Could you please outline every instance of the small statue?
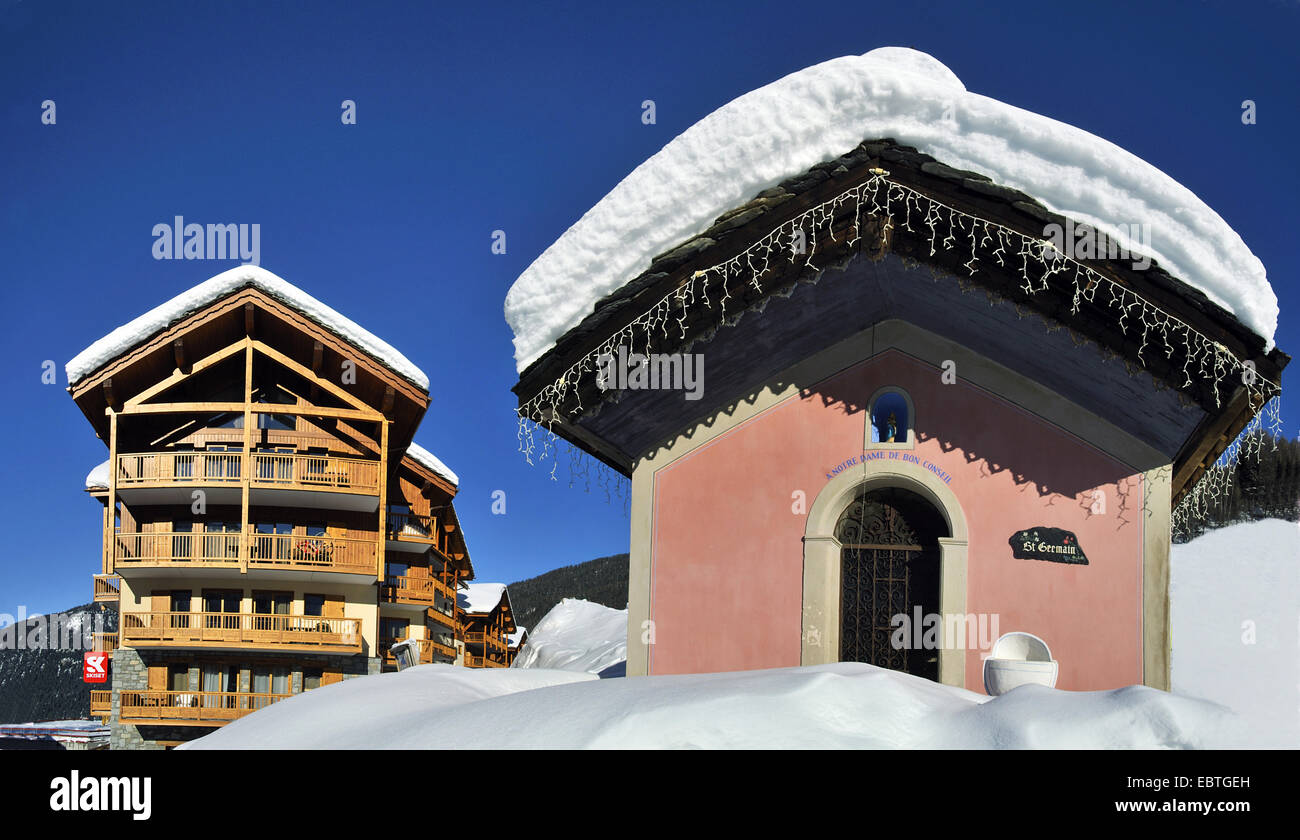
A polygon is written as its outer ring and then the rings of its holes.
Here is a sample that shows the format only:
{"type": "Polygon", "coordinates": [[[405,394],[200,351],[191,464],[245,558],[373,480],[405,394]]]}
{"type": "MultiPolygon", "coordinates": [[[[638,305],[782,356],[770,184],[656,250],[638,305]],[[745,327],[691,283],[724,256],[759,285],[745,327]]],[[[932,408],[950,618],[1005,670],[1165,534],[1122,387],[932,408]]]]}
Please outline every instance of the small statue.
{"type": "Polygon", "coordinates": [[[891,443],[896,442],[897,430],[897,421],[896,414],[891,411],[886,422],[886,436],[884,442],[891,443]]]}

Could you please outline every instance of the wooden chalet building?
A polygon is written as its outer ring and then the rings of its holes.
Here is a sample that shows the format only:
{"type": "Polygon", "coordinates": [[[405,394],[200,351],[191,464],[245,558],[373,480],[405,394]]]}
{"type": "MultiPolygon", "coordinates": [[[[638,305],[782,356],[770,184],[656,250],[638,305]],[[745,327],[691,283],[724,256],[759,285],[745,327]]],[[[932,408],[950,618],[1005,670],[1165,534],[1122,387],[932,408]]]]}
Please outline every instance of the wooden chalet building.
{"type": "Polygon", "coordinates": [[[498,583],[470,583],[459,594],[465,649],[464,664],[468,667],[488,668],[509,667],[512,661],[509,638],[517,629],[514,620],[507,587],[498,583]]]}
{"type": "MultiPolygon", "coordinates": [[[[857,103],[803,95],[828,78],[841,90],[924,91],[910,107],[943,120],[943,97],[953,103],[952,137],[978,151],[961,129],[1001,103],[970,95],[939,62],[905,49],[820,64],[813,75],[793,74],[722,108],[639,167],[517,280],[505,304],[516,338],[521,436],[533,461],[557,456],[551,433],[630,480],[629,675],[707,672],[861,661],[982,691],[982,659],[996,635],[1021,630],[1041,637],[1060,664],[1058,688],[1088,690],[1139,684],[1169,688],[1169,557],[1172,527],[1213,489],[1217,462],[1267,410],[1288,359],[1260,330],[1157,262],[1141,266],[1102,235],[1099,253],[1072,258],[1046,241],[1052,228],[1076,224],[1024,191],[882,135],[860,134],[868,118],[827,122],[797,171],[778,171],[786,149],[745,134],[783,118],[782,105],[801,95],[803,126],[825,108],[853,114],[857,103]],[[705,362],[699,391],[599,373],[620,352],[641,354],[665,376],[693,359],[705,362]],[[654,219],[665,225],[710,206],[689,234],[630,260],[603,243],[639,247],[654,219]],[[600,279],[587,309],[562,320],[553,314],[600,279]],[[708,203],[740,179],[755,186],[729,208],[708,203]],[[700,193],[665,195],[664,184],[697,185],[700,193]],[[818,158],[830,134],[854,138],[818,158]],[[606,265],[632,266],[605,279],[606,265]]],[[[1036,142],[1046,135],[1111,158],[1070,177],[1105,179],[1108,167],[1141,169],[1143,187],[1173,179],[1082,132],[1005,106],[995,127],[1033,118],[1036,142]]],[[[782,125],[789,137],[804,129],[794,120],[782,125]]]]}
{"type": "Polygon", "coordinates": [[[94,693],[91,710],[111,723],[114,748],[179,743],[298,692],[391,667],[391,643],[417,637],[423,662],[457,662],[460,641],[456,592],[474,573],[453,503],[459,479],[434,456],[411,441],[430,402],[427,378],[397,350],[263,268],[243,266],[213,278],[104,337],[67,364],[71,395],[109,451],[109,460],[87,477],[88,492],[102,504],[103,553],[93,597],[119,607],[118,635],[101,640],[111,654],[111,689],[94,693]]]}

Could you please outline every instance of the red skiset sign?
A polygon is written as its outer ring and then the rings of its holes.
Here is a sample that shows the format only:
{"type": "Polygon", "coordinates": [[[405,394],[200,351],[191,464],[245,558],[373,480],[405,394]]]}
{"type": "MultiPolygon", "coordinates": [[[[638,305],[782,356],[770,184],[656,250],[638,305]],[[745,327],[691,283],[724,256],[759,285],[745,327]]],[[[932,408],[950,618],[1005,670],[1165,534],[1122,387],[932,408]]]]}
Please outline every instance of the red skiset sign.
{"type": "Polygon", "coordinates": [[[84,656],[83,669],[83,682],[88,683],[107,683],[108,674],[107,670],[108,664],[108,654],[101,652],[85,652],[84,656]]]}

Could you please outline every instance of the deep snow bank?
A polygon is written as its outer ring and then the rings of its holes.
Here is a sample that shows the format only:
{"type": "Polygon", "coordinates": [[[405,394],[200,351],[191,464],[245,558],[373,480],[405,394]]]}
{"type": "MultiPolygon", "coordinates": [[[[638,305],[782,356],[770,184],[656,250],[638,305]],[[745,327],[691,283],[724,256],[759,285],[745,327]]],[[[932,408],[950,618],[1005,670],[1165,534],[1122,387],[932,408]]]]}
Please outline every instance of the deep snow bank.
{"type": "Polygon", "coordinates": [[[260,711],[192,744],[192,748],[306,747],[447,748],[577,747],[586,748],[776,747],[780,748],[1021,747],[1216,747],[1251,743],[1237,718],[1220,706],[1137,686],[1106,692],[1064,692],[1027,686],[995,699],[858,662],[823,666],[728,673],[598,680],[586,675],[544,669],[474,670],[425,665],[402,673],[361,678],[308,693],[260,711]]]}
{"type": "Polygon", "coordinates": [[[597,679],[590,675],[560,671],[516,671],[508,669],[472,669],[449,665],[424,665],[406,671],[356,678],[320,688],[274,704],[179,748],[210,749],[299,748],[303,749],[412,748],[437,745],[440,710],[483,699],[558,684],[597,679]]]}
{"type": "Polygon", "coordinates": [[[1300,747],[1300,533],[1300,524],[1278,520],[1264,520],[1217,529],[1171,551],[1172,686],[1175,692],[1218,702],[1272,730],[1276,746],[1300,747]]]}
{"type": "Polygon", "coordinates": [[[526,644],[513,664],[514,668],[533,669],[556,669],[597,674],[625,661],[627,654],[627,610],[617,610],[584,600],[566,598],[558,604],[531,630],[526,644]]]}

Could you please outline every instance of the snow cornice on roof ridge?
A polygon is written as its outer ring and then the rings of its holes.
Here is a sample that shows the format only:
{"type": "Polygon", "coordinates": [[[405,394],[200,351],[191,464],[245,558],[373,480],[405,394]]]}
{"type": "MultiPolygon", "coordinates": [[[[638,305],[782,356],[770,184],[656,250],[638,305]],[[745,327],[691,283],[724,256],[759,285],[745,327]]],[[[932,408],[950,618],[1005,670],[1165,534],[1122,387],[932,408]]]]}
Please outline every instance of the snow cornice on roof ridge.
{"type": "Polygon", "coordinates": [[[179,321],[244,288],[254,288],[283,303],[310,320],[369,355],[386,368],[427,393],[429,385],[428,376],[395,348],[348,318],[287,281],[259,266],[243,265],[223,272],[187,290],[112,331],[73,357],[65,366],[69,386],[73,386],[105,365],[142,344],[179,321]]]}

